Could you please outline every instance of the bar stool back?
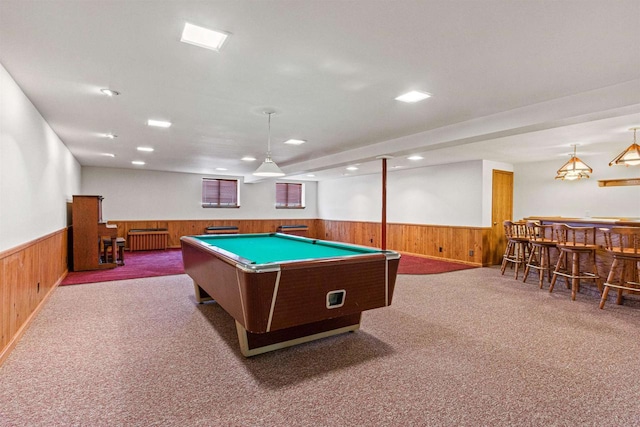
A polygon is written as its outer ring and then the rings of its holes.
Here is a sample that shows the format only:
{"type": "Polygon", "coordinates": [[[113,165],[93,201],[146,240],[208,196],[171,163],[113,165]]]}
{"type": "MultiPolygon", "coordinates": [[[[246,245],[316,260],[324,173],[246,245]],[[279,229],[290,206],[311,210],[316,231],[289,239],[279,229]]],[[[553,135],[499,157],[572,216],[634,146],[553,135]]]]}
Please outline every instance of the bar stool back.
{"type": "Polygon", "coordinates": [[[519,267],[526,265],[528,245],[529,241],[527,237],[525,221],[513,222],[508,220],[503,222],[507,244],[503,257],[503,261],[501,267],[501,274],[504,275],[504,272],[508,263],[511,263],[515,265],[515,278],[518,279],[519,267]]]}
{"type": "Polygon", "coordinates": [[[545,273],[546,272],[548,282],[552,280],[552,269],[550,259],[550,249],[555,249],[558,240],[554,239],[553,227],[550,225],[542,225],[535,221],[526,221],[526,227],[528,239],[530,246],[530,253],[525,267],[523,282],[526,282],[531,268],[538,270],[539,278],[539,286],[542,290],[545,273]]]}
{"type": "Polygon", "coordinates": [[[622,305],[622,294],[624,290],[631,291],[640,291],[640,228],[636,227],[614,227],[610,229],[599,229],[603,232],[605,239],[605,249],[613,256],[613,261],[604,288],[599,308],[603,309],[610,288],[616,288],[618,292],[616,303],[622,305]],[[616,276],[619,271],[619,277],[616,282],[616,276]]]}
{"type": "Polygon", "coordinates": [[[602,285],[598,273],[596,263],[596,251],[598,247],[595,242],[596,232],[596,227],[574,227],[564,224],[553,224],[554,235],[557,241],[557,246],[559,253],[558,261],[556,265],[550,285],[549,292],[552,292],[556,281],[559,276],[564,277],[567,287],[569,287],[569,279],[571,279],[572,300],[574,300],[579,289],[580,281],[587,279],[594,280],[600,291],[602,291],[602,285]],[[590,272],[580,270],[580,255],[585,255],[592,266],[590,272]]]}

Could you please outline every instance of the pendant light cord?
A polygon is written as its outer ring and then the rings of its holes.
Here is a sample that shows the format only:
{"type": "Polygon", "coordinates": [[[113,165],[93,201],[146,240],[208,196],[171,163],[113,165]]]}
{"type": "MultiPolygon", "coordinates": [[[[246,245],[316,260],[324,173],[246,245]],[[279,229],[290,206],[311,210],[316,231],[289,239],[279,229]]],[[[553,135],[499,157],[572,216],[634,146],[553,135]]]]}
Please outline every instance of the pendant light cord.
{"type": "Polygon", "coordinates": [[[271,126],[271,115],[274,113],[270,112],[268,114],[268,145],[267,156],[270,160],[271,157],[270,148],[270,144],[271,126]]]}

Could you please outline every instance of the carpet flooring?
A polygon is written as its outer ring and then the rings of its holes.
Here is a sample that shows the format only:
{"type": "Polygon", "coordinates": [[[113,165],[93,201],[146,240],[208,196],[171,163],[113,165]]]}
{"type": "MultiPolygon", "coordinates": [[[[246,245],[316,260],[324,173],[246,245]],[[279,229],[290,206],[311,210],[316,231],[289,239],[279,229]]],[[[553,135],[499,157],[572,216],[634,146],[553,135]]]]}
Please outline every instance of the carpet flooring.
{"type": "Polygon", "coordinates": [[[89,271],[69,272],[60,285],[69,285],[91,283],[149,277],[183,274],[184,270],[182,255],[180,248],[164,250],[144,251],[126,252],[124,257],[125,265],[110,269],[89,271]]]}
{"type": "MultiPolygon", "coordinates": [[[[113,269],[89,271],[70,272],[60,285],[70,285],[92,283],[139,278],[183,274],[184,268],[180,249],[125,252],[125,265],[113,269]]],[[[398,274],[436,274],[464,269],[476,268],[470,265],[407,255],[402,255],[398,274]]]]}
{"type": "Polygon", "coordinates": [[[423,275],[424,274],[439,274],[453,271],[457,271],[466,269],[477,268],[476,266],[472,265],[434,259],[412,256],[403,254],[400,261],[398,272],[398,274],[423,275]]]}
{"type": "Polygon", "coordinates": [[[610,304],[599,311],[597,298],[580,293],[574,302],[565,286],[556,287],[553,293],[500,274],[497,268],[479,268],[436,275],[400,275],[391,307],[364,312],[361,330],[246,359],[240,355],[233,320],[216,303],[196,304],[190,277],[179,275],[57,288],[0,370],[0,426],[594,426],[640,426],[640,339],[640,308],[610,304]]]}

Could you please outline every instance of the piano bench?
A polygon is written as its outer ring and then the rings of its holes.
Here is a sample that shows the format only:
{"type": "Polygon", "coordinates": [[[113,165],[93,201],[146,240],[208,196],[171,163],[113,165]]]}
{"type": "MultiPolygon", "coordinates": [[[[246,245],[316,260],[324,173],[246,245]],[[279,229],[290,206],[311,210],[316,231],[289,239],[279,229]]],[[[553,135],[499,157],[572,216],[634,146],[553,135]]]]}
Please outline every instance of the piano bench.
{"type": "MultiPolygon", "coordinates": [[[[112,262],[114,253],[113,252],[111,239],[103,239],[103,259],[105,263],[112,262]]],[[[125,239],[119,236],[116,240],[117,252],[118,250],[116,265],[124,266],[124,257],[125,239]]]]}

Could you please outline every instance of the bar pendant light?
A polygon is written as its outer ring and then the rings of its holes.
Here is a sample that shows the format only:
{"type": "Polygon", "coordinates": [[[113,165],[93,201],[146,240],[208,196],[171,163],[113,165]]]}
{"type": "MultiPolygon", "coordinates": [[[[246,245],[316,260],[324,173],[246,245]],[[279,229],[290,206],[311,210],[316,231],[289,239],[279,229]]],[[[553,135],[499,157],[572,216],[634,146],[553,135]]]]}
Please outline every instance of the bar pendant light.
{"type": "Polygon", "coordinates": [[[271,115],[275,113],[272,111],[265,111],[264,113],[268,115],[268,127],[269,131],[268,136],[268,146],[266,158],[262,165],[252,174],[256,176],[267,177],[280,177],[286,175],[277,165],[271,158],[270,144],[271,122],[271,115]]]}
{"type": "Polygon", "coordinates": [[[589,174],[593,172],[591,168],[579,159],[576,155],[576,148],[577,144],[572,144],[574,151],[569,161],[564,164],[557,172],[555,179],[569,180],[573,180],[585,178],[590,178],[589,174]]]}
{"type": "Polygon", "coordinates": [[[635,127],[628,130],[633,130],[634,133],[633,142],[630,146],[610,162],[608,166],[618,165],[631,166],[640,165],[640,146],[636,142],[636,132],[639,128],[635,127]]]}

